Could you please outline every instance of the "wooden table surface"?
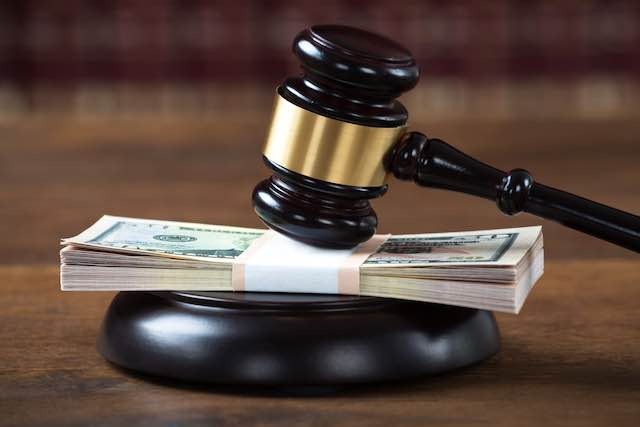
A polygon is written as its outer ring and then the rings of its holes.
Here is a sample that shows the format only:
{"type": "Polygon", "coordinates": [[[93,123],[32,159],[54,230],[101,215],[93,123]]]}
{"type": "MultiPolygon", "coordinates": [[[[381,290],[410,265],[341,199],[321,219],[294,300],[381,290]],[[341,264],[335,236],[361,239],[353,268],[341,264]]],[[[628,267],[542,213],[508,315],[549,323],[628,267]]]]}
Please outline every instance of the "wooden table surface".
{"type": "MultiPolygon", "coordinates": [[[[637,255],[527,215],[507,219],[489,202],[393,182],[389,194],[375,203],[381,222],[381,231],[394,233],[458,230],[542,223],[545,234],[546,272],[519,316],[497,315],[503,336],[501,352],[486,362],[446,375],[404,383],[352,388],[333,396],[295,397],[260,390],[199,387],[130,375],[103,361],[94,348],[101,317],[114,293],[61,293],[58,289],[58,239],[78,232],[104,213],[247,226],[260,225],[250,206],[250,192],[257,180],[266,175],[258,156],[267,114],[248,114],[244,117],[90,119],[78,120],[62,117],[45,117],[0,124],[0,313],[0,425],[75,426],[323,425],[383,426],[428,425],[640,425],[640,272],[637,255]]],[[[640,145],[640,123],[621,121],[530,122],[438,122],[420,127],[501,168],[527,167],[538,180],[640,214],[640,145]]]]}

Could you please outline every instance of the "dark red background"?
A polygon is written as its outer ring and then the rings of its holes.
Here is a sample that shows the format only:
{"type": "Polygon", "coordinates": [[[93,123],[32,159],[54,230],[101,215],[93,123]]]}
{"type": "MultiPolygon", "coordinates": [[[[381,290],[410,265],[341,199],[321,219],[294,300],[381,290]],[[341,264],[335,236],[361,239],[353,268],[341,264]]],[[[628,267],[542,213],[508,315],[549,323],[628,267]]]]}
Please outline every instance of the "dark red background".
{"type": "Polygon", "coordinates": [[[166,82],[275,82],[294,66],[288,51],[292,37],[303,28],[314,23],[341,23],[359,26],[395,37],[411,48],[422,67],[425,76],[470,79],[514,79],[537,78],[570,79],[589,74],[604,74],[636,78],[640,75],[640,3],[636,1],[459,1],[455,2],[410,0],[290,1],[117,0],[112,1],[56,0],[9,0],[0,3],[0,82],[28,86],[32,84],[72,85],[78,82],[129,82],[143,84],[166,82]]]}

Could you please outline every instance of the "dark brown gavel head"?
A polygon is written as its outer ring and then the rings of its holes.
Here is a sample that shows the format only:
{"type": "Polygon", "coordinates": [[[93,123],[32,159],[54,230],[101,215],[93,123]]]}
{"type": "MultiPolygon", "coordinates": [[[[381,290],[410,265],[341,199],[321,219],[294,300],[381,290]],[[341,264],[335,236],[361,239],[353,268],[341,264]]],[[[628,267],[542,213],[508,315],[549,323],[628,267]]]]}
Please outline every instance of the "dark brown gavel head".
{"type": "Polygon", "coordinates": [[[406,108],[394,98],[415,86],[419,77],[419,70],[410,52],[395,42],[379,35],[350,27],[328,25],[312,27],[300,33],[294,40],[293,51],[302,64],[302,76],[287,78],[278,88],[271,124],[262,156],[274,175],[255,186],[252,202],[258,215],[269,227],[294,239],[318,246],[341,248],[352,247],[370,238],[376,231],[377,217],[368,200],[383,195],[387,190],[385,160],[404,132],[408,116],[406,108]]]}

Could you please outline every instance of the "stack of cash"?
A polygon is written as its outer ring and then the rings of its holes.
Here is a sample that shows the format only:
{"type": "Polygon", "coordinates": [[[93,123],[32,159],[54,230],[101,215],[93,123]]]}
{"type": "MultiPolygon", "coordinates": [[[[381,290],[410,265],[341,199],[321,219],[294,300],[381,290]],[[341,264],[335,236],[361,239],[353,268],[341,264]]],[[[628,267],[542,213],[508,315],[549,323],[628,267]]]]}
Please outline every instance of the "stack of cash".
{"type": "MultiPolygon", "coordinates": [[[[518,313],[533,286],[543,273],[544,262],[541,226],[506,229],[427,234],[393,235],[360,266],[360,295],[403,299],[518,313]]],[[[66,290],[98,291],[109,290],[138,291],[231,291],[232,264],[266,230],[212,225],[106,216],[77,236],[62,240],[61,261],[61,289],[66,290]]]]}

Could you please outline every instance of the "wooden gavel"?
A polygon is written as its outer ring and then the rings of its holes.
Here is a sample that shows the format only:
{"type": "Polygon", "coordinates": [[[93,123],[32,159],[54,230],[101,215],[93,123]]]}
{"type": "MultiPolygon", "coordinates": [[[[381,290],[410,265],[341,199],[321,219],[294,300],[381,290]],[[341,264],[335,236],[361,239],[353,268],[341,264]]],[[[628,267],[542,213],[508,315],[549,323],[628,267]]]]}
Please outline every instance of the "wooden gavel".
{"type": "Polygon", "coordinates": [[[456,191],[494,200],[501,211],[510,216],[522,211],[546,218],[640,253],[640,217],[536,182],[526,170],[515,169],[507,173],[472,158],[439,139],[431,139],[420,132],[406,132],[407,110],[395,98],[415,86],[419,77],[419,69],[409,51],[393,41],[379,35],[350,27],[326,25],[303,30],[294,40],[293,51],[302,63],[303,76],[286,78],[278,89],[271,125],[263,153],[264,162],[274,173],[270,178],[259,183],[253,191],[254,208],[259,216],[269,227],[294,239],[313,245],[338,248],[352,247],[370,238],[376,231],[377,217],[368,200],[383,195],[387,189],[386,178],[389,173],[402,180],[414,180],[418,185],[456,191]]]}

